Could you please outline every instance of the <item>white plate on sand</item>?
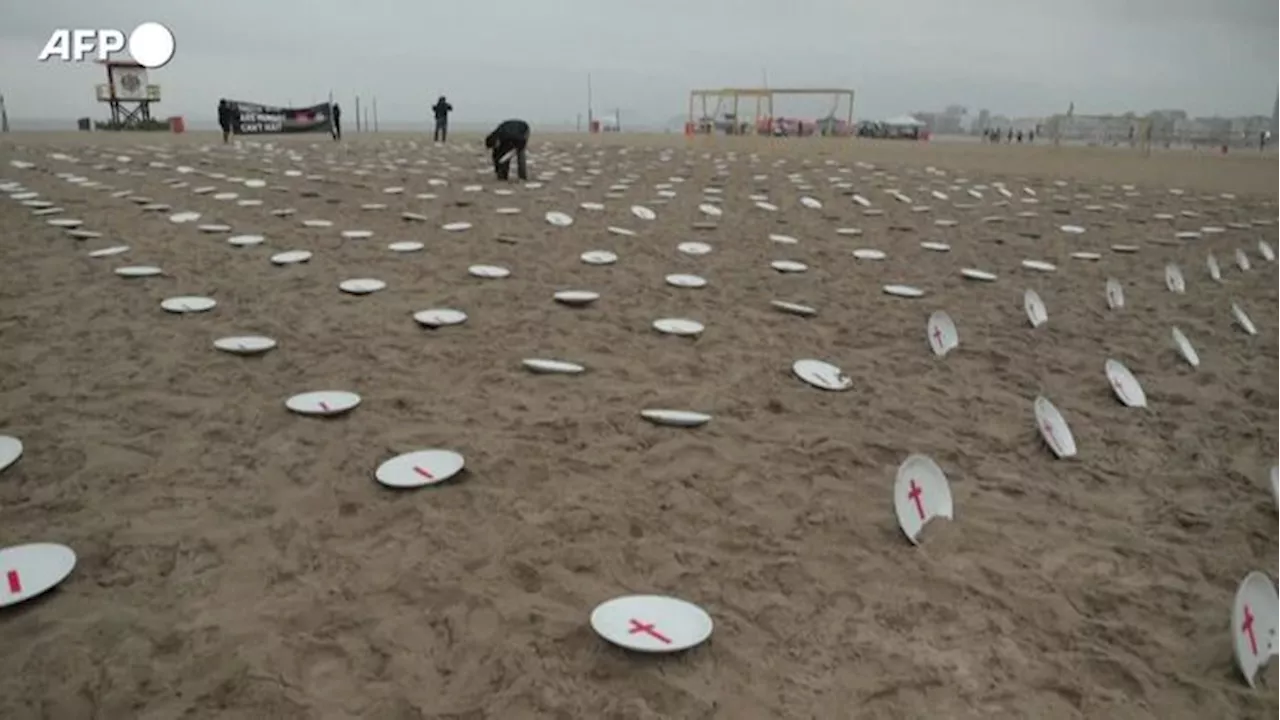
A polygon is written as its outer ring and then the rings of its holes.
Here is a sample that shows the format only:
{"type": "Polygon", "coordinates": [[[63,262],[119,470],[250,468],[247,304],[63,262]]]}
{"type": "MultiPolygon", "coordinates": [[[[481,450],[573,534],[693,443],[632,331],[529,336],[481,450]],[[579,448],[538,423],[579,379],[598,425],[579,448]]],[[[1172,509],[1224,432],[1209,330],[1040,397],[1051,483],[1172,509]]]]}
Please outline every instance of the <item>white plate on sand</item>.
{"type": "Polygon", "coordinates": [[[339,284],[339,289],[349,294],[362,295],[373,293],[381,290],[386,287],[386,282],[372,278],[356,278],[345,280],[339,284]]]}
{"type": "Polygon", "coordinates": [[[1257,335],[1256,327],[1251,319],[1237,302],[1232,302],[1231,305],[1232,314],[1237,324],[1249,335],[1257,335]]]}
{"type": "Polygon", "coordinates": [[[403,253],[420,251],[425,247],[424,243],[415,241],[399,241],[388,244],[387,249],[394,252],[403,253]]]}
{"type": "Polygon", "coordinates": [[[453,232],[465,231],[472,227],[471,223],[463,221],[459,221],[457,222],[451,222],[442,226],[442,230],[453,232]]]}
{"type": "Polygon", "coordinates": [[[912,454],[898,467],[894,487],[894,500],[895,512],[900,527],[911,542],[917,545],[923,528],[936,517],[952,519],[954,510],[952,497],[947,479],[938,465],[926,455],[912,454]]]}
{"type": "Polygon", "coordinates": [[[47,224],[54,227],[65,228],[76,228],[81,226],[85,223],[83,220],[71,218],[53,218],[46,221],[47,224]]]}
{"type": "Polygon", "coordinates": [[[824,206],[820,201],[815,198],[808,196],[801,196],[799,200],[800,204],[809,209],[820,209],[824,206]]]}
{"type": "Polygon", "coordinates": [[[302,226],[310,228],[327,228],[332,227],[333,223],[332,221],[320,219],[307,219],[302,222],[302,226]]]}
{"type": "Polygon", "coordinates": [[[1105,374],[1114,393],[1121,403],[1128,407],[1143,408],[1147,405],[1145,392],[1136,378],[1127,367],[1118,361],[1109,358],[1104,365],[1105,374]]]}
{"type": "Polygon", "coordinates": [[[796,261],[786,260],[779,260],[771,262],[771,267],[778,272],[787,273],[799,273],[807,271],[808,267],[804,264],[796,261]]]}
{"type": "Polygon", "coordinates": [[[1070,253],[1070,258],[1089,261],[1097,261],[1101,259],[1101,254],[1093,252],[1080,251],[1070,253]]]}
{"type": "Polygon", "coordinates": [[[627,237],[633,237],[637,234],[635,231],[630,229],[616,226],[608,226],[605,230],[611,234],[627,237]]]}
{"type": "Polygon", "coordinates": [[[1259,240],[1258,243],[1258,251],[1267,262],[1274,262],[1276,257],[1275,253],[1270,244],[1263,240],[1259,240]]]}
{"type": "Polygon", "coordinates": [[[1112,310],[1122,309],[1125,305],[1125,298],[1123,288],[1119,281],[1114,278],[1109,278],[1106,283],[1105,295],[1108,307],[1112,310]]]}
{"type": "Polygon", "coordinates": [[[162,271],[159,267],[151,266],[127,266],[114,269],[116,275],[128,278],[148,277],[161,275],[162,271]]]}
{"type": "Polygon", "coordinates": [[[594,202],[583,202],[578,206],[582,209],[592,211],[603,211],[605,207],[604,203],[594,202]]]}
{"type": "Polygon", "coordinates": [[[161,308],[168,312],[180,314],[205,312],[212,309],[216,306],[216,301],[212,298],[200,296],[179,296],[165,299],[161,303],[161,308]]]}
{"type": "Polygon", "coordinates": [[[14,605],[38,596],[60,584],[73,570],[76,564],[76,553],[66,546],[50,543],[34,543],[0,548],[0,608],[14,605]]]}
{"type": "Polygon", "coordinates": [[[1057,270],[1056,265],[1048,262],[1036,260],[1025,259],[1021,261],[1021,265],[1025,268],[1042,272],[1053,272],[1057,270]]]}
{"type": "Polygon", "coordinates": [[[852,380],[834,365],[821,360],[811,359],[802,359],[794,362],[792,368],[794,374],[806,383],[821,389],[831,391],[842,391],[850,389],[853,384],[852,380]]]}
{"type": "Polygon", "coordinates": [[[93,239],[102,237],[102,232],[79,229],[70,229],[65,231],[68,236],[77,239],[93,239]]]}
{"type": "Polygon", "coordinates": [[[1043,301],[1038,294],[1033,290],[1029,289],[1024,292],[1024,310],[1033,328],[1043,325],[1048,319],[1047,314],[1047,310],[1043,301]]]}
{"type": "Polygon", "coordinates": [[[600,250],[593,250],[582,253],[580,257],[582,262],[591,265],[610,265],[616,263],[618,256],[614,253],[610,251],[600,250]]]}
{"type": "Polygon", "coordinates": [[[239,247],[255,246],[263,243],[266,239],[261,235],[238,235],[227,239],[228,244],[239,247]]]}
{"type": "Polygon", "coordinates": [[[1247,255],[1242,249],[1237,249],[1235,252],[1235,258],[1237,266],[1240,270],[1246,272],[1251,269],[1251,264],[1247,255]]]}
{"type": "Polygon", "coordinates": [[[432,308],[414,313],[413,317],[416,322],[425,327],[436,328],[461,324],[467,320],[467,314],[456,309],[444,308],[432,308]]]}
{"type": "Polygon", "coordinates": [[[1179,294],[1184,294],[1186,289],[1185,280],[1179,267],[1176,264],[1170,263],[1165,266],[1165,280],[1166,286],[1171,292],[1179,294]]]}
{"type": "Polygon", "coordinates": [[[706,424],[712,417],[708,414],[693,411],[670,409],[643,409],[640,413],[643,418],[655,424],[676,427],[696,427],[706,424]]]}
{"type": "Polygon", "coordinates": [[[201,213],[192,211],[181,211],[170,215],[169,220],[176,224],[183,224],[198,221],[201,217],[201,213]]]}
{"type": "Polygon", "coordinates": [[[579,374],[585,371],[585,367],[579,364],[559,360],[535,358],[527,358],[522,360],[522,366],[529,371],[540,374],[579,374]]]}
{"type": "Polygon", "coordinates": [[[474,277],[490,279],[498,279],[510,276],[510,270],[504,267],[493,265],[482,265],[473,265],[468,268],[468,273],[474,277]]]}
{"type": "Polygon", "coordinates": [[[651,209],[647,207],[639,205],[633,205],[630,209],[632,215],[640,219],[650,221],[656,219],[656,213],[651,209]]]}
{"type": "Polygon", "coordinates": [[[759,209],[770,212],[775,212],[778,210],[778,206],[772,203],[763,201],[757,201],[753,204],[759,209]]]}
{"type": "Polygon", "coordinates": [[[897,284],[893,284],[883,286],[883,292],[892,296],[908,298],[917,298],[921,297],[925,294],[923,290],[912,286],[897,284]]]}
{"type": "Polygon", "coordinates": [[[665,282],[669,285],[684,288],[700,288],[704,287],[708,284],[706,279],[700,276],[691,274],[670,274],[665,277],[665,282]]]}
{"type": "Polygon", "coordinates": [[[210,223],[198,225],[197,228],[200,232],[211,234],[216,234],[230,232],[232,229],[230,225],[217,223],[210,223]]]}
{"type": "Polygon", "coordinates": [[[662,318],[653,321],[652,325],[654,329],[661,333],[689,337],[696,336],[702,333],[705,328],[703,324],[693,320],[677,318],[662,318]]]}
{"type": "Polygon", "coordinates": [[[703,242],[690,241],[677,244],[677,249],[679,252],[695,256],[709,254],[712,250],[712,246],[703,242]]]}
{"type": "Polygon", "coordinates": [[[1254,688],[1258,671],[1278,654],[1277,641],[1277,616],[1280,611],[1280,601],[1273,581],[1264,573],[1255,571],[1248,574],[1241,582],[1234,597],[1231,624],[1232,641],[1236,663],[1249,686],[1254,688]]]}
{"type": "Polygon", "coordinates": [[[376,481],[385,486],[400,489],[413,488],[436,484],[450,479],[463,470],[465,463],[463,456],[451,450],[435,449],[426,449],[398,455],[382,463],[375,472],[376,481]]]}
{"type": "Polygon", "coordinates": [[[1082,234],[1086,231],[1084,227],[1075,225],[1063,225],[1059,227],[1061,231],[1068,234],[1082,234]]]}
{"type": "Polygon", "coordinates": [[[1211,278],[1216,282],[1222,282],[1221,268],[1215,256],[1211,252],[1206,259],[1206,267],[1211,278]]]}
{"type": "Polygon", "coordinates": [[[555,301],[566,305],[577,306],[584,306],[592,303],[599,299],[600,294],[592,291],[570,290],[556,292],[553,297],[555,301]]]}
{"type": "Polygon", "coordinates": [[[292,396],[286,400],[286,407],[293,412],[306,415],[332,416],[347,412],[355,408],[361,401],[360,395],[346,391],[313,391],[292,396]]]}
{"type": "Polygon", "coordinates": [[[597,606],[590,615],[590,623],[594,631],[608,642],[631,651],[649,653],[667,653],[683,651],[699,645],[709,638],[713,630],[712,619],[701,607],[677,598],[653,595],[630,595],[611,599],[597,606]]]}
{"type": "Polygon", "coordinates": [[[1140,249],[1138,245],[1130,244],[1114,244],[1110,246],[1113,252],[1124,254],[1132,254],[1137,253],[1140,249]]]}
{"type": "Polygon", "coordinates": [[[553,226],[562,227],[567,227],[573,224],[573,218],[564,212],[554,211],[547,211],[544,216],[546,221],[553,226]]]}
{"type": "Polygon", "coordinates": [[[984,282],[992,282],[996,281],[997,277],[994,273],[973,268],[961,268],[961,275],[967,279],[984,282]]]}
{"type": "Polygon", "coordinates": [[[406,221],[415,222],[424,222],[428,220],[427,216],[423,214],[405,211],[401,213],[401,218],[406,221]]]}
{"type": "Polygon", "coordinates": [[[1076,456],[1077,448],[1073,436],[1064,418],[1055,406],[1046,397],[1038,396],[1034,402],[1034,414],[1038,430],[1053,453],[1059,458],[1069,458],[1076,456]]]}
{"type": "Polygon", "coordinates": [[[88,253],[88,257],[95,258],[109,257],[127,252],[130,248],[124,245],[118,245],[92,251],[88,253]]]}
{"type": "Polygon", "coordinates": [[[351,230],[344,230],[340,232],[342,238],[349,239],[366,239],[372,237],[374,233],[370,230],[356,229],[351,230]]]}
{"type": "Polygon", "coordinates": [[[778,300],[772,300],[770,305],[774,308],[786,313],[806,317],[811,317],[817,315],[817,310],[813,307],[801,304],[778,300]]]}
{"type": "Polygon", "coordinates": [[[949,252],[951,248],[950,244],[939,242],[928,241],[920,243],[920,247],[926,250],[936,252],[949,252]]]}
{"type": "Polygon", "coordinates": [[[1171,335],[1174,341],[1175,346],[1186,362],[1194,368],[1198,368],[1200,364],[1200,360],[1197,352],[1183,332],[1179,328],[1175,327],[1171,329],[1171,335]]]}
{"type": "Polygon", "coordinates": [[[798,239],[789,235],[772,233],[768,236],[771,241],[778,243],[791,245],[798,244],[798,239]]]}
{"type": "Polygon", "coordinates": [[[886,253],[880,250],[867,248],[854,249],[852,253],[855,258],[861,260],[880,261],[886,259],[886,253]]]}
{"type": "Polygon", "coordinates": [[[269,259],[273,264],[280,265],[284,265],[302,263],[309,261],[313,255],[310,251],[300,250],[295,250],[291,251],[287,251],[275,254],[269,259]]]}
{"type": "Polygon", "coordinates": [[[229,336],[216,339],[213,344],[216,349],[236,355],[255,355],[262,354],[276,347],[277,343],[274,339],[264,336],[229,336]]]}
{"type": "Polygon", "coordinates": [[[0,471],[3,471],[15,463],[21,456],[23,452],[23,445],[19,439],[11,436],[4,435],[0,437],[0,471]]]}
{"type": "Polygon", "coordinates": [[[927,323],[927,340],[936,356],[943,357],[958,345],[958,332],[951,318],[943,311],[937,311],[932,314],[927,323]]]}
{"type": "Polygon", "coordinates": [[[698,206],[700,212],[711,217],[721,217],[723,214],[723,210],[719,207],[710,203],[703,203],[698,206]]]}

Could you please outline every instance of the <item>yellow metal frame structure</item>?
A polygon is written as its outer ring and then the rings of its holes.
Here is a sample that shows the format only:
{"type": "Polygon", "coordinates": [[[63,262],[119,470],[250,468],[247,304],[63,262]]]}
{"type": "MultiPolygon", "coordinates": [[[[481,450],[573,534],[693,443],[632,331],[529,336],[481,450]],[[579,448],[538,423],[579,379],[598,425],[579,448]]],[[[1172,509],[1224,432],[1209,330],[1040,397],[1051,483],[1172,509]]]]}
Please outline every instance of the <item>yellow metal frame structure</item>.
{"type": "Polygon", "coordinates": [[[750,130],[757,133],[761,116],[774,119],[774,97],[780,95],[801,95],[805,96],[824,95],[831,96],[835,101],[834,114],[843,102],[847,100],[846,122],[852,127],[855,91],[851,89],[837,88],[720,88],[690,90],[688,110],[688,121],[697,129],[700,119],[710,117],[714,119],[720,108],[727,99],[731,104],[729,112],[740,121],[741,100],[755,100],[755,116],[750,130]],[[713,98],[716,102],[716,107],[708,109],[708,102],[713,98]],[[695,111],[700,102],[701,114],[695,116],[695,111]]]}

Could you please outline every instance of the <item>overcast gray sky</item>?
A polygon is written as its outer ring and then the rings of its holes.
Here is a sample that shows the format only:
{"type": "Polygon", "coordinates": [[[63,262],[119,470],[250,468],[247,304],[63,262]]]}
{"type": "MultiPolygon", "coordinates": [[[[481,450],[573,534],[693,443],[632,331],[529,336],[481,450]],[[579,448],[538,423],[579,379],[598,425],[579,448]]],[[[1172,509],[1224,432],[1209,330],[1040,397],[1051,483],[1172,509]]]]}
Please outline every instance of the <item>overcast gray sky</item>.
{"type": "MultiPolygon", "coordinates": [[[[324,100],[330,91],[349,109],[354,95],[377,96],[383,121],[423,119],[436,95],[447,94],[456,107],[455,122],[488,122],[516,115],[537,123],[572,123],[585,108],[586,75],[592,73],[597,114],[620,107],[626,120],[660,123],[685,112],[690,87],[759,85],[766,68],[770,86],[842,86],[857,90],[856,116],[875,118],[958,103],[1014,116],[1052,114],[1075,102],[1079,114],[1180,107],[1194,114],[1270,114],[1277,91],[1277,0],[909,0],[900,3],[845,0],[353,0],[216,0],[208,2],[133,0],[0,0],[0,89],[14,118],[70,118],[104,112],[93,100],[93,85],[104,81],[101,66],[37,62],[36,57],[55,27],[130,29],[148,19],[167,24],[178,40],[173,62],[150,77],[164,88],[160,113],[212,121],[217,97],[300,106],[324,100]]],[[[790,110],[798,114],[826,114],[811,104],[790,110]]]]}

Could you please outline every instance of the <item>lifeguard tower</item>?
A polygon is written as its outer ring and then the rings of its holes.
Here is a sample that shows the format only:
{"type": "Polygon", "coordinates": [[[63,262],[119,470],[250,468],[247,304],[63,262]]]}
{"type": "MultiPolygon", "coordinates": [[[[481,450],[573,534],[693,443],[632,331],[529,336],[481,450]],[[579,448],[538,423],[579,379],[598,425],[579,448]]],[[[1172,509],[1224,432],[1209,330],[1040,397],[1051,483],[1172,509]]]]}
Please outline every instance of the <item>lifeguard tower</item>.
{"type": "Polygon", "coordinates": [[[149,84],[147,67],[132,61],[106,60],[101,62],[106,68],[108,83],[96,85],[97,101],[109,104],[111,112],[110,128],[119,130],[128,129],[137,129],[152,122],[151,105],[161,100],[160,85],[149,84]]]}

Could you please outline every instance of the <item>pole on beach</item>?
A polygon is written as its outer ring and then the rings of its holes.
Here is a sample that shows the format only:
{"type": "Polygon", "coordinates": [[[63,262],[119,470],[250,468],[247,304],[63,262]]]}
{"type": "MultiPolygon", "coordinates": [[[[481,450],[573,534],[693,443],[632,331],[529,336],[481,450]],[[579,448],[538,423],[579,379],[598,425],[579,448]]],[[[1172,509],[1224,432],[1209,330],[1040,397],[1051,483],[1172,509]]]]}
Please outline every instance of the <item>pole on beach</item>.
{"type": "Polygon", "coordinates": [[[355,97],[355,104],[356,131],[358,134],[361,130],[361,121],[360,102],[360,98],[357,94],[355,97]]]}
{"type": "Polygon", "coordinates": [[[592,87],[591,74],[587,73],[587,109],[588,131],[590,133],[594,125],[593,120],[592,97],[592,87]]]}
{"type": "Polygon", "coordinates": [[[377,133],[379,126],[378,115],[377,100],[375,95],[372,99],[373,132],[377,133]]]}
{"type": "Polygon", "coordinates": [[[8,133],[10,129],[9,127],[9,123],[5,101],[3,94],[0,94],[0,133],[8,133]]]}

